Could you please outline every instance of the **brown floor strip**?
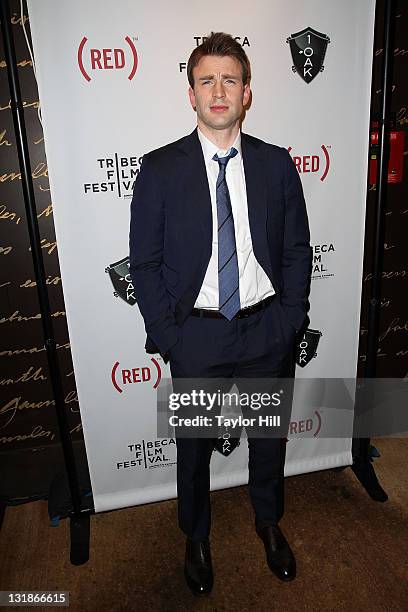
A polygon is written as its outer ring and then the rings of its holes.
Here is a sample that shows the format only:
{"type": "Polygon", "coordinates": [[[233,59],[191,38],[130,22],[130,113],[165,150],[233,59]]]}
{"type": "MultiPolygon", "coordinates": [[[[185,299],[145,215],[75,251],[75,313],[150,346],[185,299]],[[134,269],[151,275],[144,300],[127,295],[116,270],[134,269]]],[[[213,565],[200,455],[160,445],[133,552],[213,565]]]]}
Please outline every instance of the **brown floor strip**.
{"type": "MultiPolygon", "coordinates": [[[[408,609],[408,526],[407,439],[377,439],[373,443],[383,456],[375,461],[376,472],[390,499],[384,504],[371,501],[349,468],[340,472],[326,471],[291,477],[286,480],[286,512],[281,524],[297,558],[298,576],[293,583],[281,583],[270,572],[265,563],[263,545],[254,533],[252,512],[246,486],[212,493],[213,527],[211,540],[215,579],[214,589],[210,597],[200,600],[191,595],[184,583],[183,572],[184,539],[176,524],[176,502],[172,500],[95,515],[91,520],[91,542],[90,561],[85,565],[76,568],[69,563],[69,526],[65,520],[56,528],[50,528],[46,500],[7,508],[3,527],[0,533],[0,590],[68,590],[70,594],[70,611],[175,611],[187,609],[217,611],[336,611],[361,612],[370,610],[399,612],[408,609]]],[[[4,608],[19,610],[33,608],[4,608]]]]}

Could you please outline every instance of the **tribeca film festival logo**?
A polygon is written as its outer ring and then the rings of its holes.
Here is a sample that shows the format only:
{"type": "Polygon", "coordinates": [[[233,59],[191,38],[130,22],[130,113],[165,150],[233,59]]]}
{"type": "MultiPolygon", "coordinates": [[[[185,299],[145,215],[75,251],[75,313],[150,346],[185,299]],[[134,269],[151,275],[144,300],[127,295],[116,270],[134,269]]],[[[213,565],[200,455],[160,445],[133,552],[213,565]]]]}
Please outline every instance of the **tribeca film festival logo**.
{"type": "Polygon", "coordinates": [[[326,145],[322,144],[321,149],[322,153],[314,154],[292,155],[292,146],[289,146],[287,150],[291,155],[294,163],[300,175],[301,174],[311,173],[318,175],[322,183],[326,178],[330,169],[331,164],[330,157],[330,153],[331,145],[326,145]]]}
{"type": "MultiPolygon", "coordinates": [[[[249,40],[247,36],[235,36],[234,39],[236,41],[243,47],[247,46],[251,46],[249,40]]],[[[193,36],[193,40],[195,41],[196,47],[197,47],[203,43],[209,37],[203,36],[193,36]]],[[[187,67],[187,62],[179,62],[179,72],[181,73],[186,71],[187,67]]],[[[210,33],[213,34],[213,32],[210,33]]]]}
{"type": "Polygon", "coordinates": [[[142,467],[146,469],[171,467],[176,464],[175,446],[176,447],[175,439],[171,438],[162,438],[164,439],[146,440],[142,439],[141,442],[130,444],[127,447],[132,457],[131,459],[116,462],[116,469],[138,468],[142,467]]]}
{"type": "Polygon", "coordinates": [[[324,70],[323,64],[328,44],[330,43],[330,38],[325,34],[317,31],[310,27],[308,27],[303,30],[288,37],[286,42],[289,43],[293,62],[292,71],[298,73],[305,83],[309,84],[318,74],[324,70]]]}
{"type": "Polygon", "coordinates": [[[123,71],[129,81],[132,81],[136,73],[138,65],[138,54],[134,42],[138,38],[126,36],[124,37],[125,45],[118,47],[108,47],[100,48],[90,45],[88,39],[85,35],[79,44],[77,54],[78,67],[84,79],[89,83],[95,75],[102,72],[123,71]]]}
{"type": "Polygon", "coordinates": [[[154,369],[150,366],[134,367],[127,369],[120,368],[120,362],[117,361],[113,364],[111,372],[111,382],[116,391],[121,394],[126,386],[141,383],[148,383],[152,385],[153,389],[157,388],[161,379],[161,367],[157,360],[153,357],[149,358],[154,366],[154,369]]]}
{"type": "Polygon", "coordinates": [[[108,273],[114,289],[113,295],[120,298],[132,307],[137,302],[134,293],[134,286],[129,271],[130,261],[128,256],[112,264],[105,268],[105,272],[108,273]]]}
{"type": "Polygon", "coordinates": [[[314,280],[331,278],[335,276],[334,272],[331,271],[330,264],[334,256],[335,250],[334,243],[329,243],[325,244],[318,244],[312,245],[313,255],[311,279],[314,280]]]}
{"type": "Polygon", "coordinates": [[[127,157],[114,153],[112,157],[101,157],[96,160],[97,168],[102,174],[101,180],[90,182],[85,182],[83,186],[85,195],[100,193],[117,193],[119,198],[128,198],[132,197],[135,181],[140,171],[143,156],[133,156],[127,157]]]}

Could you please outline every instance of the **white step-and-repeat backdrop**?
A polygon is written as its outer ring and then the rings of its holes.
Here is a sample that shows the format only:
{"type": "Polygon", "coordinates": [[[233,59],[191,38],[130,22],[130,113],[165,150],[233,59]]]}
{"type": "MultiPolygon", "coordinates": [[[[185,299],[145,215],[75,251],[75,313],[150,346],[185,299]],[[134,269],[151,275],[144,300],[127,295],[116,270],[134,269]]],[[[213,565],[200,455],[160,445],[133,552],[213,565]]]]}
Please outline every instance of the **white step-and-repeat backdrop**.
{"type": "MultiPolygon", "coordinates": [[[[317,356],[297,369],[297,377],[352,377],[356,376],[364,232],[370,96],[375,0],[233,0],[198,2],[183,0],[117,0],[114,4],[92,0],[28,0],[67,317],[96,512],[176,496],[176,449],[174,440],[156,438],[156,390],[159,379],[170,374],[160,357],[144,353],[144,324],[134,300],[127,267],[130,200],[143,154],[193,131],[196,118],[188,102],[186,65],[190,52],[210,31],[226,31],[238,39],[251,60],[253,101],[243,126],[245,132],[289,149],[301,176],[309,214],[314,258],[311,294],[310,327],[321,333],[317,356]]],[[[324,437],[325,422],[317,409],[292,422],[287,451],[286,475],[351,464],[351,439],[324,437]],[[296,436],[307,427],[313,437],[304,440],[296,436]]],[[[227,459],[216,453],[212,461],[212,489],[242,484],[247,480],[247,445],[242,443],[227,459]]]]}

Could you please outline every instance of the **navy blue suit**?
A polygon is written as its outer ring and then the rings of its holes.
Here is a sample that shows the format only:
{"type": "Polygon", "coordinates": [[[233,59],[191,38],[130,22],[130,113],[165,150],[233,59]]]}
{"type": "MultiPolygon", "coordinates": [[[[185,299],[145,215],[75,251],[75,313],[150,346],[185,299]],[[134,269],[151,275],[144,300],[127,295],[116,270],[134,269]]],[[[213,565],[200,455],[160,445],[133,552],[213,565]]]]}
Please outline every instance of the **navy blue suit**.
{"type": "MultiPolygon", "coordinates": [[[[130,246],[130,272],[135,288],[135,293],[148,335],[148,350],[157,347],[160,353],[165,354],[178,340],[179,328],[191,311],[201,288],[211,254],[212,236],[212,216],[210,195],[205,165],[200,142],[195,129],[191,135],[144,155],[141,171],[135,184],[131,213],[130,246]]],[[[255,257],[270,279],[290,324],[298,331],[303,325],[308,308],[307,297],[311,256],[307,215],[299,176],[287,150],[242,133],[242,145],[251,235],[255,257]]]]}
{"type": "MultiPolygon", "coordinates": [[[[131,210],[130,245],[130,270],[137,300],[147,333],[146,350],[170,356],[172,377],[218,378],[282,376],[293,370],[291,356],[296,332],[302,328],[307,318],[311,255],[307,214],[299,175],[287,150],[242,133],[241,143],[246,185],[250,229],[254,255],[270,279],[276,293],[270,308],[243,319],[225,320],[190,317],[204,278],[212,251],[212,214],[210,194],[204,158],[196,130],[191,134],[175,142],[144,155],[141,170],[135,184],[131,210]]],[[[210,522],[209,493],[209,463],[211,452],[210,440],[178,439],[178,485],[180,526],[191,538],[202,539],[208,535],[210,522]]],[[[258,525],[278,522],[283,512],[283,482],[284,444],[278,439],[249,440],[250,493],[258,525]]]]}

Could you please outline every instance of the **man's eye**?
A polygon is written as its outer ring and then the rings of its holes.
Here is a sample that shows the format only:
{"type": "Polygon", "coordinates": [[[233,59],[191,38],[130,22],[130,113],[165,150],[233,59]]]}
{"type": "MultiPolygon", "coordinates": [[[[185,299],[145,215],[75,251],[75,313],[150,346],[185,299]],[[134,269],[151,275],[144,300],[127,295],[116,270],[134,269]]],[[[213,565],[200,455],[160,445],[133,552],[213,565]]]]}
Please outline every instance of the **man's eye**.
{"type": "Polygon", "coordinates": [[[231,84],[235,84],[236,81],[233,79],[228,79],[224,82],[231,84]]]}
{"type": "Polygon", "coordinates": [[[212,83],[211,82],[211,80],[204,80],[206,81],[202,81],[203,86],[204,85],[212,83]]]}

